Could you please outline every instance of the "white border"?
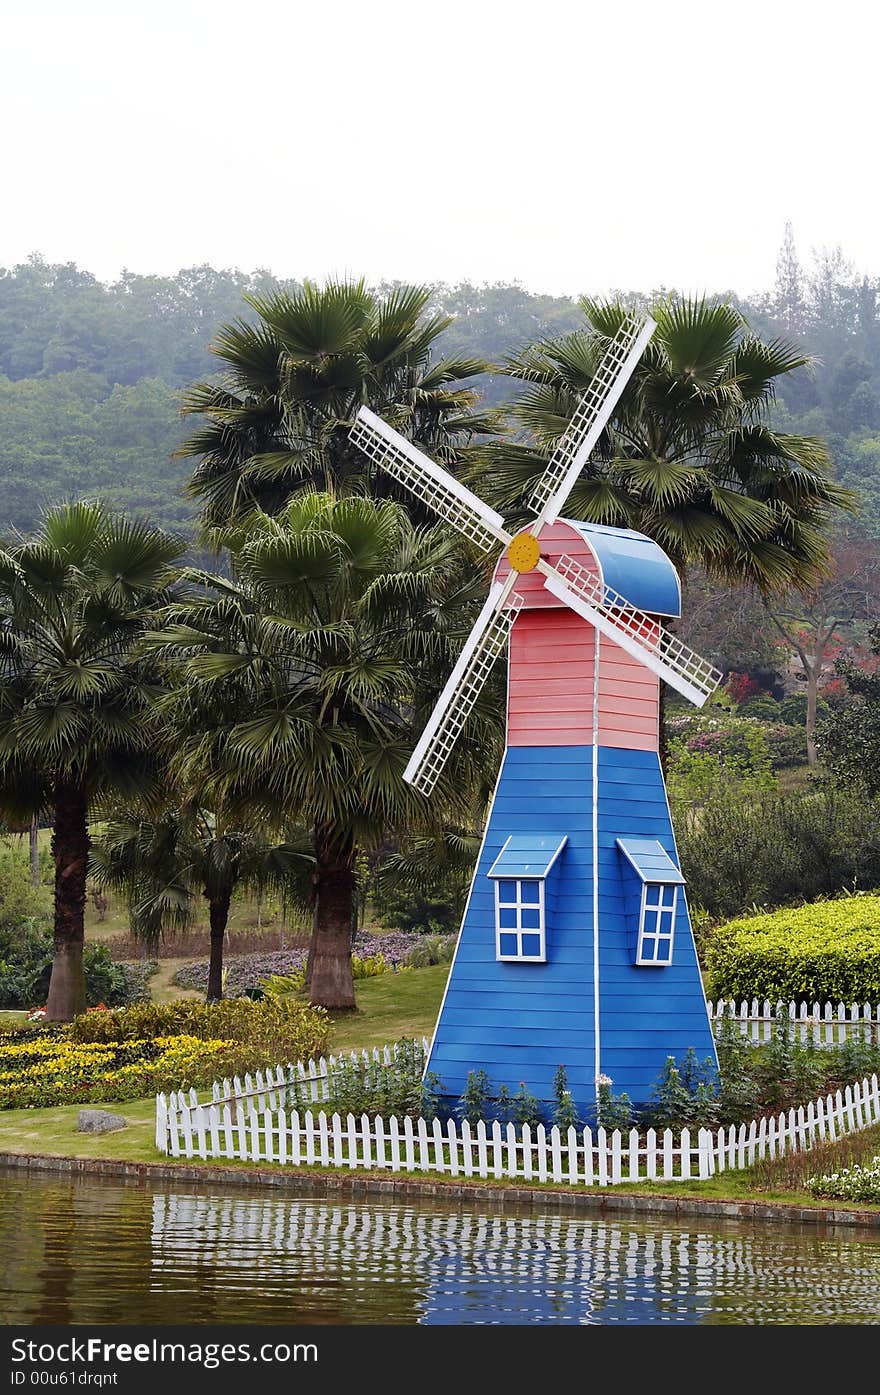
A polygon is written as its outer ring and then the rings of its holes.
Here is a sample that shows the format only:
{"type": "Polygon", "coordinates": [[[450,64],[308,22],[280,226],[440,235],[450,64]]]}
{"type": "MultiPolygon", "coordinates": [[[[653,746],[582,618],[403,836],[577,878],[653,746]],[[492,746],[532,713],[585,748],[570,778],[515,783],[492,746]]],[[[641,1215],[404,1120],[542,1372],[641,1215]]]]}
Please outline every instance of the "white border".
{"type": "Polygon", "coordinates": [[[669,967],[673,961],[675,938],[675,928],[678,898],[680,883],[643,880],[642,888],[636,958],[635,962],[637,967],[669,967]],[[660,894],[660,903],[655,907],[648,908],[646,902],[649,887],[658,887],[660,894]],[[645,924],[646,914],[649,909],[657,914],[657,928],[653,931],[645,932],[645,924]],[[656,958],[660,939],[669,939],[668,957],[664,959],[656,958]],[[671,911],[670,931],[668,935],[660,928],[660,916],[671,911]],[[642,957],[646,938],[654,943],[655,955],[653,959],[642,957]],[[663,896],[668,887],[672,887],[673,897],[671,908],[663,905],[663,896]]]}
{"type": "Polygon", "coordinates": [[[527,877],[503,876],[494,879],[495,897],[496,958],[497,962],[534,963],[547,963],[546,936],[545,883],[543,877],[527,877]],[[521,898],[521,887],[524,880],[536,883],[539,889],[539,897],[537,905],[539,916],[539,924],[537,928],[521,927],[521,909],[535,909],[535,903],[524,903],[521,898]],[[500,927],[500,884],[502,880],[515,882],[517,886],[517,897],[515,903],[505,902],[504,909],[517,909],[517,927],[500,927]],[[539,955],[526,955],[522,953],[522,934],[539,934],[540,950],[539,955]],[[500,940],[501,934],[515,934],[521,951],[513,955],[501,953],[500,940]]]}

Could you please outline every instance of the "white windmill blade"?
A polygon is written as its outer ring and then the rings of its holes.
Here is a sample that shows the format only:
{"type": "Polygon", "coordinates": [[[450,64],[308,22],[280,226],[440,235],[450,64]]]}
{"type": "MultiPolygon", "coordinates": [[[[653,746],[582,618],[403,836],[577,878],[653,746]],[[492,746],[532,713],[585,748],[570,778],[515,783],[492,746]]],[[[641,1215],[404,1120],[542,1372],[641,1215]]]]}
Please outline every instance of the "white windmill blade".
{"type": "Polygon", "coordinates": [[[426,505],[487,553],[500,541],[506,546],[512,536],[505,530],[503,518],[457,480],[366,407],[361,407],[349,433],[349,439],[371,459],[426,505]]]}
{"type": "Polygon", "coordinates": [[[656,322],[649,316],[642,321],[628,315],[600,361],[590,386],[582,396],[567,428],[554,449],[545,471],[534,490],[530,502],[539,513],[530,530],[537,534],[543,525],[555,522],[624,389],[656,328],[656,322]]]}
{"type": "Polygon", "coordinates": [[[624,597],[603,583],[599,577],[565,554],[558,561],[555,568],[544,561],[537,563],[549,591],[698,707],[702,707],[721,681],[722,673],[677,637],[660,627],[656,619],[629,604],[624,597]]]}
{"type": "Polygon", "coordinates": [[[430,794],[495,662],[507,643],[512,625],[523,602],[521,596],[511,593],[520,575],[512,569],[505,581],[494,583],[469,636],[406,767],[403,778],[424,794],[430,794]]]}

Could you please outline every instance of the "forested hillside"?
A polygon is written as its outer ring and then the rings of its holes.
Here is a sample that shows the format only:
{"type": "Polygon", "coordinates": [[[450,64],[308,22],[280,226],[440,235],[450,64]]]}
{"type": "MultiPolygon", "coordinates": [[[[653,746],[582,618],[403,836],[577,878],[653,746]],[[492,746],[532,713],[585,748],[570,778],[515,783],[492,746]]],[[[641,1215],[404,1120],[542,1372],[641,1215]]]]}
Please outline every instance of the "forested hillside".
{"type": "MultiPolygon", "coordinates": [[[[111,503],[177,528],[188,529],[196,511],[182,490],[191,465],[173,454],[188,429],[179,412],[181,390],[196,380],[217,376],[220,365],[208,348],[220,324],[251,315],[243,295],[279,285],[268,271],[245,273],[195,266],[167,278],[126,273],[110,286],[72,265],[50,265],[35,256],[26,263],[0,272],[0,532],[31,530],[45,503],[74,496],[99,494],[111,503]]],[[[776,285],[758,300],[732,297],[761,334],[783,334],[804,344],[818,360],[814,371],[795,374],[777,408],[782,429],[827,437],[839,478],[863,496],[862,525],[880,536],[880,279],[857,274],[839,251],[821,254],[803,271],[789,235],[780,255],[776,285]]],[[[436,286],[433,304],[456,318],[442,340],[444,352],[476,354],[497,365],[532,339],[568,332],[581,320],[575,300],[534,294],[517,285],[462,286],[436,286]]],[[[510,383],[499,373],[482,382],[486,400],[497,405],[509,394],[510,383]]]]}

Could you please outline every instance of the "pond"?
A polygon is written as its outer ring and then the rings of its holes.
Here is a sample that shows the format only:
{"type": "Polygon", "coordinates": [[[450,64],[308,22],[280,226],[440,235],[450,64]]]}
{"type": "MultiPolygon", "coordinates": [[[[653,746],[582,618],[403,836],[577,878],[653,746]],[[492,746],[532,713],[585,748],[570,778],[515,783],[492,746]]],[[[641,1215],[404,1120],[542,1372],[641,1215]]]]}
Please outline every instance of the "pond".
{"type": "Polygon", "coordinates": [[[445,1200],[325,1199],[199,1184],[40,1174],[0,1168],[0,1312],[8,1325],[108,1323],[179,1324],[228,1323],[287,1324],[867,1324],[880,1322],[880,1233],[850,1229],[604,1215],[445,1200]]]}

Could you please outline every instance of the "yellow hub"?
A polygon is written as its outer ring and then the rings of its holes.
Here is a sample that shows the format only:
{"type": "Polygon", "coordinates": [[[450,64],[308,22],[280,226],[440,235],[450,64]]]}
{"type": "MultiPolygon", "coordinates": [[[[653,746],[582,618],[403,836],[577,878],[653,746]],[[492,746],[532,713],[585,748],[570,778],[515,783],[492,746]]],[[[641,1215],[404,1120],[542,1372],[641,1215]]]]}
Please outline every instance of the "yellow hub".
{"type": "Polygon", "coordinates": [[[524,531],[515,536],[511,541],[507,549],[507,556],[510,566],[519,573],[531,572],[536,566],[540,558],[540,549],[538,540],[533,535],[524,531]]]}

